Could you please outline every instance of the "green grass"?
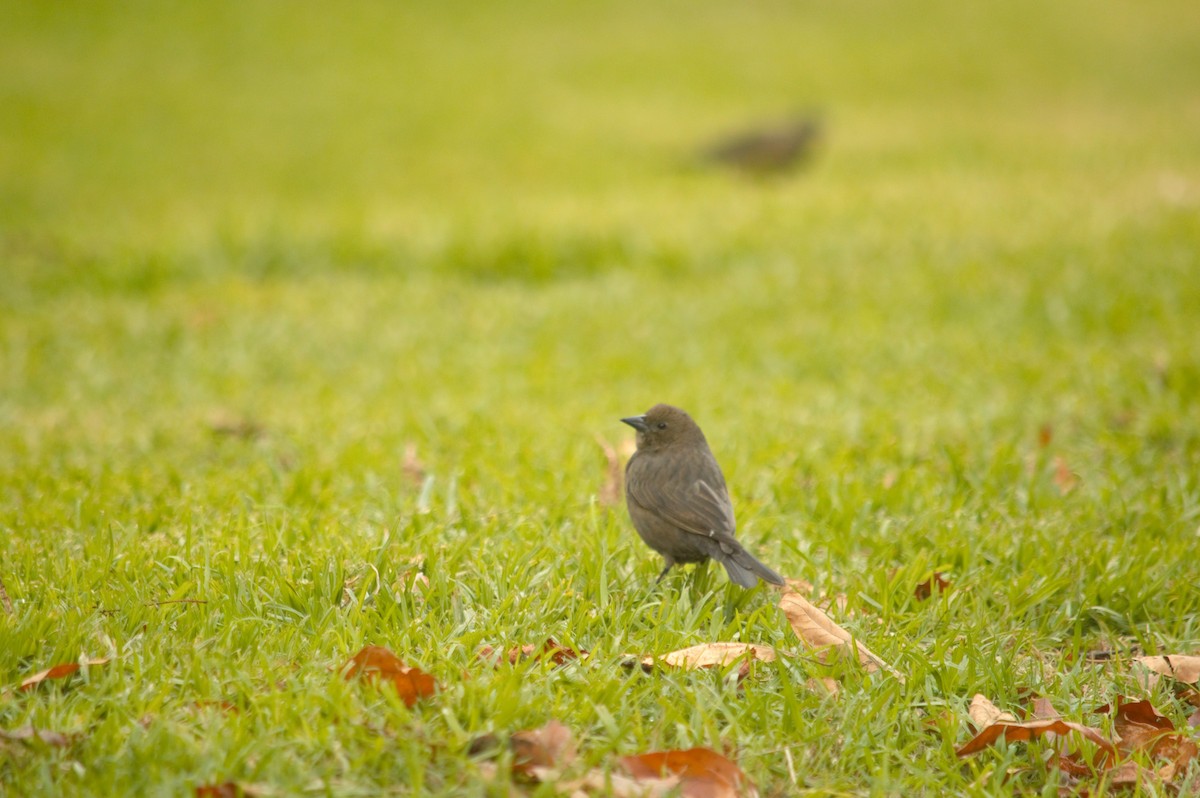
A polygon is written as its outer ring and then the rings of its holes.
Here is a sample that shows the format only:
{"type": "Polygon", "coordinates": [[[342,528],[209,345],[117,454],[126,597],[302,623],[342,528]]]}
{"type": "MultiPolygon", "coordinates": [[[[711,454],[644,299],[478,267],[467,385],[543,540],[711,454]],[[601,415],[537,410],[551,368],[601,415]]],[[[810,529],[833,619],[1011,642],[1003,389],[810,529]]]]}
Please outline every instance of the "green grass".
{"type": "MultiPolygon", "coordinates": [[[[762,794],[1055,794],[1035,752],[1018,747],[957,761],[965,724],[925,725],[947,708],[960,719],[977,691],[1008,707],[1029,687],[1075,718],[1137,686],[1130,666],[1083,661],[1095,647],[1174,653],[1200,650],[1200,48],[1200,17],[1189,3],[842,3],[389,4],[354,1],[332,8],[314,3],[0,3],[0,574],[16,609],[0,616],[0,729],[39,726],[80,735],[68,748],[0,748],[0,789],[19,795],[188,795],[196,784],[235,779],[272,786],[280,795],[494,794],[465,750],[475,736],[561,720],[578,734],[586,763],[651,749],[730,745],[762,794]],[[629,673],[618,660],[716,639],[799,647],[768,592],[732,588],[717,567],[652,584],[660,561],[639,543],[623,510],[596,503],[605,463],[593,436],[623,437],[618,420],[660,400],[686,406],[704,427],[733,491],[741,538],[777,570],[848,598],[843,623],[908,679],[845,672],[837,699],[804,688],[820,669],[803,657],[760,668],[738,689],[722,673],[629,673]],[[755,183],[688,167],[690,153],[719,133],[811,105],[825,110],[829,137],[811,169],[791,179],[755,183]],[[437,676],[443,691],[411,710],[334,672],[365,643],[383,644],[437,676]],[[539,643],[548,636],[593,652],[587,664],[490,669],[474,657],[479,646],[539,643]],[[82,679],[4,694],[36,671],[83,655],[113,657],[82,679]],[[950,573],[954,591],[921,604],[911,590],[935,569],[950,573]],[[259,423],[259,438],[214,435],[215,418],[259,423]],[[403,449],[413,442],[429,474],[422,486],[404,477],[403,449]],[[1065,496],[1054,482],[1057,457],[1080,477],[1065,496]],[[241,711],[196,710],[196,701],[232,701],[241,711]],[[418,571],[430,581],[420,597],[404,589],[418,571]]],[[[1185,712],[1162,686],[1154,701],[1179,724],[1185,712]]]]}

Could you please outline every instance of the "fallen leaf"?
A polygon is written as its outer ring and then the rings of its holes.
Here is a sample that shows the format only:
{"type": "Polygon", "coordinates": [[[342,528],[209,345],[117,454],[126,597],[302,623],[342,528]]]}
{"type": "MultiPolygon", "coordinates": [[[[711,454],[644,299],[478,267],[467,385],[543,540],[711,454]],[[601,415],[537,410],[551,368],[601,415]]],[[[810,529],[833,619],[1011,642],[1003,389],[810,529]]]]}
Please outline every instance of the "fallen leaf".
{"type": "Polygon", "coordinates": [[[560,771],[574,761],[576,754],[574,737],[569,729],[554,719],[538,729],[518,732],[512,735],[509,742],[514,754],[513,765],[514,773],[541,781],[549,780],[553,772],[560,771]]]}
{"type": "Polygon", "coordinates": [[[618,761],[620,765],[631,777],[640,782],[649,782],[650,786],[666,778],[677,779],[679,795],[689,798],[736,798],[740,796],[756,796],[757,792],[749,780],[736,764],[722,755],[706,748],[699,747],[681,751],[654,752],[638,755],[621,757],[618,761]]]}
{"type": "Polygon", "coordinates": [[[1018,722],[1016,716],[1011,713],[1002,711],[992,702],[981,694],[975,694],[968,709],[968,717],[976,729],[984,729],[998,722],[1018,722]]]}
{"type": "Polygon", "coordinates": [[[919,601],[924,601],[931,597],[934,592],[944,592],[949,588],[951,583],[945,578],[941,572],[934,572],[931,578],[924,581],[917,585],[914,591],[914,597],[919,601]]]}
{"type": "Polygon", "coordinates": [[[605,798],[674,798],[682,794],[678,789],[681,780],[674,776],[659,779],[636,779],[618,772],[607,773],[603,770],[593,769],[578,779],[557,785],[558,790],[575,798],[582,796],[600,796],[605,798]]]}
{"type": "Polygon", "coordinates": [[[1065,496],[1074,490],[1080,481],[1078,476],[1070,468],[1062,456],[1055,456],[1053,463],[1054,465],[1054,472],[1053,481],[1061,495],[1065,496]]]}
{"type": "Polygon", "coordinates": [[[1174,769],[1184,767],[1197,757],[1197,745],[1185,736],[1177,732],[1172,721],[1158,712],[1148,700],[1133,701],[1119,696],[1114,716],[1114,729],[1119,736],[1118,747],[1124,753],[1148,752],[1152,758],[1164,760],[1172,765],[1174,769]]]}
{"type": "Polygon", "coordinates": [[[776,658],[776,650],[770,646],[731,642],[716,642],[698,645],[656,656],[647,656],[640,659],[640,663],[645,670],[650,671],[657,665],[686,670],[725,667],[741,660],[742,666],[739,671],[739,680],[748,675],[752,661],[773,662],[776,658]]]}
{"type": "Polygon", "coordinates": [[[346,663],[343,667],[347,681],[358,676],[375,682],[384,681],[393,684],[401,698],[408,707],[412,707],[419,699],[433,695],[437,688],[436,683],[432,676],[415,667],[406,666],[392,651],[380,646],[366,646],[346,663]]]}
{"type": "Polygon", "coordinates": [[[416,445],[413,441],[405,444],[401,468],[403,473],[410,483],[418,487],[423,486],[426,476],[426,469],[424,463],[418,458],[416,445]]]}
{"type": "Polygon", "coordinates": [[[1039,428],[1038,435],[1038,444],[1040,448],[1046,448],[1051,442],[1053,438],[1053,428],[1049,423],[1045,423],[1039,428]]]}
{"type": "Polygon", "coordinates": [[[623,489],[624,469],[620,454],[605,438],[597,434],[595,438],[603,453],[606,463],[604,480],[597,494],[599,502],[606,506],[615,506],[620,504],[623,496],[623,489]]]}
{"type": "Polygon", "coordinates": [[[0,729],[0,739],[12,741],[24,741],[37,740],[47,745],[57,747],[65,747],[70,745],[72,736],[46,729],[37,729],[31,726],[26,726],[9,731],[0,729]]]}
{"type": "Polygon", "coordinates": [[[1011,714],[994,714],[1000,711],[985,697],[977,695],[972,702],[972,720],[986,721],[990,718],[996,718],[981,726],[974,737],[956,751],[956,756],[963,757],[977,753],[1003,739],[1009,743],[1026,741],[1050,734],[1065,735],[1073,731],[1078,733],[1101,748],[1110,759],[1115,757],[1116,750],[1112,743],[1106,739],[1098,729],[1058,718],[1045,718],[1022,722],[1014,720],[1011,714]]]}
{"type": "MultiPolygon", "coordinates": [[[[71,662],[69,663],[61,663],[31,676],[20,683],[20,690],[30,690],[45,680],[64,678],[73,674],[80,670],[81,662],[71,662]]],[[[82,664],[89,667],[102,665],[108,662],[108,658],[85,659],[82,664]]]]}
{"type": "Polygon", "coordinates": [[[1133,661],[1140,664],[1154,672],[1188,684],[1196,684],[1200,679],[1200,656],[1192,655],[1158,655],[1135,657],[1133,661]]]}
{"type": "Polygon", "coordinates": [[[1200,727],[1200,709],[1198,709],[1190,715],[1187,721],[1189,727],[1196,728],[1200,727]]]}
{"type": "Polygon", "coordinates": [[[237,783],[232,781],[228,781],[223,783],[215,784],[197,785],[195,788],[195,798],[240,798],[243,794],[237,783]]]}
{"type": "Polygon", "coordinates": [[[828,616],[797,593],[788,591],[782,595],[779,606],[785,614],[791,626],[799,638],[810,647],[814,649],[846,649],[852,646],[856,648],[859,661],[869,673],[881,668],[902,681],[904,677],[860,642],[853,639],[852,635],[832,621],[828,616]]]}
{"type": "MultiPolygon", "coordinates": [[[[526,644],[509,648],[504,657],[497,661],[497,666],[502,661],[507,661],[510,665],[514,665],[523,660],[533,658],[550,659],[557,665],[563,665],[588,654],[587,650],[578,650],[563,646],[553,638],[548,638],[540,648],[532,644],[526,644]]],[[[480,659],[490,659],[495,653],[495,648],[485,645],[479,649],[476,656],[480,659]]]]}

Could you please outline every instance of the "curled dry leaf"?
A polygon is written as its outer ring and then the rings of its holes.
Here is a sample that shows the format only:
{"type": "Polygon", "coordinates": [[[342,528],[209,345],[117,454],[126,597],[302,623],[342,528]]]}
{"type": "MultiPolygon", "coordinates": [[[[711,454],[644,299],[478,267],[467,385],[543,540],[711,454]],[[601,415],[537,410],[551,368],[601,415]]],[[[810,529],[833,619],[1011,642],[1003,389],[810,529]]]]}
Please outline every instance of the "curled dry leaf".
{"type": "Polygon", "coordinates": [[[1057,455],[1054,459],[1054,473],[1053,480],[1061,495],[1065,496],[1071,492],[1078,486],[1080,479],[1070,468],[1063,457],[1057,455]]]}
{"type": "MultiPolygon", "coordinates": [[[[81,662],[71,662],[69,663],[61,663],[31,676],[20,683],[20,690],[31,690],[45,680],[64,678],[73,674],[80,670],[81,662]]],[[[105,664],[110,660],[107,658],[84,659],[82,664],[91,667],[105,664]]]]}
{"type": "Polygon", "coordinates": [[[432,676],[415,667],[406,666],[392,651],[380,646],[366,646],[346,663],[343,667],[346,679],[362,678],[375,682],[391,683],[407,706],[412,707],[419,699],[433,695],[437,688],[436,683],[432,676]]]}
{"type": "Polygon", "coordinates": [[[1134,658],[1134,662],[1138,663],[1155,673],[1172,678],[1178,681],[1189,684],[1197,684],[1200,680],[1200,656],[1192,655],[1158,655],[1156,656],[1143,656],[1134,658]]]}
{"type": "Polygon", "coordinates": [[[416,444],[410,441],[405,444],[401,468],[406,479],[416,487],[421,487],[424,483],[427,473],[424,463],[418,457],[416,444]]]}
{"type": "Polygon", "coordinates": [[[548,780],[554,773],[559,772],[575,760],[576,750],[574,738],[570,730],[556,720],[552,720],[538,729],[518,732],[510,737],[510,744],[514,754],[513,767],[514,773],[541,781],[548,780]]]}
{"type": "Polygon", "coordinates": [[[646,656],[639,660],[643,669],[650,672],[657,664],[684,670],[715,668],[724,667],[735,663],[740,660],[742,664],[738,674],[740,680],[748,675],[752,661],[773,662],[777,655],[775,649],[769,646],[731,642],[716,642],[697,645],[658,656],[646,656]]]}
{"type": "Polygon", "coordinates": [[[69,745],[74,735],[68,735],[60,732],[44,729],[38,729],[31,726],[26,726],[9,731],[0,729],[0,740],[15,741],[20,741],[24,742],[36,740],[49,746],[58,747],[65,747],[69,745]]]}
{"type": "Polygon", "coordinates": [[[1132,701],[1123,697],[1118,697],[1114,718],[1114,729],[1119,736],[1118,747],[1123,753],[1148,752],[1152,758],[1166,761],[1176,769],[1185,767],[1197,757],[1197,745],[1185,736],[1177,732],[1173,722],[1158,712],[1148,700],[1132,701]]]}
{"type": "Polygon", "coordinates": [[[1012,715],[1001,714],[992,702],[981,696],[977,696],[972,702],[972,719],[982,721],[994,716],[994,720],[980,728],[973,738],[956,751],[956,756],[963,757],[977,753],[1003,739],[1009,743],[1026,741],[1050,734],[1066,735],[1073,731],[1094,743],[1103,750],[1109,759],[1115,758],[1116,750],[1112,743],[1106,739],[1098,729],[1058,718],[1045,718],[1021,722],[1014,720],[1012,715]]]}
{"type": "Polygon", "coordinates": [[[1018,722],[1016,716],[1011,713],[1002,711],[992,702],[981,694],[975,694],[968,709],[968,716],[975,729],[984,729],[998,722],[1018,722]]]}
{"type": "Polygon", "coordinates": [[[621,503],[623,493],[624,471],[624,462],[631,456],[632,451],[629,447],[630,441],[626,440],[621,443],[619,449],[611,444],[602,436],[596,435],[595,440],[600,447],[605,457],[605,478],[597,494],[600,503],[606,506],[615,506],[621,503]]]}
{"type": "Polygon", "coordinates": [[[881,669],[903,681],[904,677],[860,642],[853,639],[852,635],[832,621],[826,614],[806,600],[798,593],[789,591],[783,594],[779,604],[794,631],[801,640],[813,649],[848,649],[852,647],[857,650],[858,660],[869,673],[881,669]]]}
{"type": "MultiPolygon", "coordinates": [[[[548,638],[540,648],[532,644],[521,645],[510,648],[503,657],[497,660],[497,667],[503,661],[507,661],[510,665],[514,665],[523,660],[532,658],[547,659],[552,661],[557,665],[563,665],[588,654],[587,650],[577,650],[561,645],[553,638],[548,638]]],[[[477,653],[478,659],[489,659],[497,653],[493,647],[484,645],[477,653]]]]}
{"type": "Polygon", "coordinates": [[[930,578],[918,584],[914,590],[914,597],[919,601],[923,601],[928,599],[932,596],[934,592],[944,592],[949,588],[951,583],[947,580],[941,572],[934,572],[930,578]]]}
{"type": "Polygon", "coordinates": [[[656,784],[670,778],[678,788],[678,794],[692,798],[737,798],[741,796],[757,796],[757,791],[737,765],[726,757],[707,748],[697,747],[689,750],[657,752],[621,757],[618,764],[634,779],[653,789],[656,784]]]}

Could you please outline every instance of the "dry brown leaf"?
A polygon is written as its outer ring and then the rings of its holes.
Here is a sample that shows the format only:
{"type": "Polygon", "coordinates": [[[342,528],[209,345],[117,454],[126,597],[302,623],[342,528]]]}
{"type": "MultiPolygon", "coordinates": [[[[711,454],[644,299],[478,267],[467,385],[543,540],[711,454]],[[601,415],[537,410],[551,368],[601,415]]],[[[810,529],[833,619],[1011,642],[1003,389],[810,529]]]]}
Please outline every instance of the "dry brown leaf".
{"type": "Polygon", "coordinates": [[[1188,684],[1196,684],[1200,679],[1200,656],[1192,655],[1158,655],[1136,657],[1133,661],[1140,664],[1154,672],[1188,684]]]}
{"type": "Polygon", "coordinates": [[[195,798],[240,798],[244,794],[237,783],[232,781],[228,781],[223,783],[215,784],[197,785],[194,790],[195,798]]]}
{"type": "Polygon", "coordinates": [[[830,619],[826,614],[805,599],[798,593],[789,591],[782,595],[779,604],[796,634],[805,644],[814,649],[826,649],[835,648],[844,651],[852,646],[856,648],[859,661],[869,673],[881,668],[902,681],[903,676],[830,619]]]}
{"type": "MultiPolygon", "coordinates": [[[[615,506],[621,503],[623,495],[624,468],[621,453],[603,437],[598,434],[594,437],[603,452],[606,461],[604,481],[598,492],[598,498],[601,504],[608,506],[615,506]]],[[[624,459],[629,459],[627,454],[624,459]]]]}
{"type": "Polygon", "coordinates": [[[1122,752],[1129,753],[1144,751],[1149,753],[1152,758],[1164,760],[1172,766],[1172,771],[1184,767],[1197,757],[1197,745],[1185,736],[1177,732],[1172,721],[1158,712],[1148,700],[1132,701],[1119,695],[1114,716],[1114,729],[1119,736],[1118,747],[1122,752]]]}
{"type": "Polygon", "coordinates": [[[675,777],[678,781],[679,795],[689,798],[737,798],[741,796],[756,796],[757,792],[749,780],[736,764],[724,756],[707,748],[698,747],[681,751],[654,752],[638,755],[621,757],[618,761],[621,767],[634,779],[654,784],[666,778],[675,777]]]}
{"type": "Polygon", "coordinates": [[[1002,711],[992,702],[981,694],[975,694],[968,709],[968,717],[976,729],[985,729],[995,723],[1003,721],[1008,722],[1018,722],[1016,716],[1011,713],[1002,711]]]}
{"type": "Polygon", "coordinates": [[[2,605],[7,614],[14,614],[13,606],[4,585],[2,577],[0,580],[0,607],[2,605]]]}
{"type": "Polygon", "coordinates": [[[1013,720],[1011,714],[1005,717],[1005,713],[995,714],[999,712],[995,705],[984,697],[978,695],[972,701],[971,710],[972,720],[981,721],[980,729],[974,737],[956,751],[956,756],[963,757],[977,753],[1003,739],[1010,743],[1026,741],[1049,734],[1066,735],[1073,730],[1102,748],[1110,762],[1115,757],[1116,750],[1112,743],[1106,739],[1098,729],[1056,717],[1020,722],[1013,720]],[[992,717],[996,718],[985,725],[981,723],[992,717]]]}
{"type": "Polygon", "coordinates": [[[1200,708],[1199,708],[1190,715],[1187,721],[1189,727],[1194,728],[1200,727],[1200,708]]]}
{"type": "Polygon", "coordinates": [[[378,646],[366,646],[342,666],[347,680],[357,677],[376,682],[381,681],[391,683],[407,706],[412,707],[419,699],[433,695],[437,688],[436,683],[432,676],[415,667],[406,666],[395,654],[386,648],[378,646]]]}
{"type": "MultiPolygon", "coordinates": [[[[81,662],[72,662],[68,663],[61,663],[27,678],[20,685],[20,689],[25,690],[32,689],[45,680],[65,678],[79,671],[81,666],[81,662]]],[[[107,658],[96,658],[84,660],[83,664],[90,667],[106,664],[110,660],[107,658]]]]}
{"type": "MultiPolygon", "coordinates": [[[[551,660],[557,665],[562,665],[586,656],[589,652],[585,650],[578,650],[563,646],[553,638],[548,638],[540,648],[532,644],[526,644],[510,648],[502,659],[497,660],[497,665],[506,660],[510,665],[514,665],[523,660],[532,658],[547,659],[551,660]]],[[[479,649],[476,656],[480,659],[490,659],[495,653],[495,648],[485,645],[479,649]]]]}
{"type": "Polygon", "coordinates": [[[70,745],[73,736],[46,729],[37,729],[31,726],[26,726],[9,731],[0,729],[0,740],[17,741],[27,741],[36,740],[50,746],[63,747],[70,745]]]}
{"type": "Polygon", "coordinates": [[[1053,463],[1054,465],[1054,472],[1053,481],[1061,495],[1065,496],[1074,490],[1077,486],[1080,480],[1077,474],[1072,471],[1062,456],[1055,456],[1053,463]]]}
{"type": "Polygon", "coordinates": [[[739,681],[749,674],[752,661],[773,662],[776,658],[776,652],[771,646],[731,642],[716,642],[702,644],[671,652],[664,655],[642,657],[639,661],[644,670],[651,671],[657,665],[686,670],[716,668],[724,667],[742,661],[738,674],[739,681]]]}
{"type": "Polygon", "coordinates": [[[401,467],[402,471],[407,480],[417,487],[423,486],[427,473],[424,463],[418,458],[416,444],[408,441],[405,445],[401,467]]]}
{"type": "Polygon", "coordinates": [[[601,796],[605,798],[659,798],[674,797],[681,794],[676,790],[680,783],[680,778],[673,776],[660,779],[636,779],[618,772],[606,773],[602,770],[595,769],[588,772],[581,778],[557,785],[560,792],[568,794],[574,798],[582,798],[588,796],[601,796]]]}
{"type": "Polygon", "coordinates": [[[914,591],[914,597],[919,601],[924,601],[931,597],[935,591],[940,593],[944,592],[949,588],[951,584],[944,576],[941,572],[934,572],[931,578],[924,581],[917,585],[914,591]]]}
{"type": "Polygon", "coordinates": [[[1040,448],[1046,448],[1051,442],[1053,438],[1053,428],[1049,423],[1045,423],[1039,428],[1038,435],[1038,444],[1040,448]]]}
{"type": "Polygon", "coordinates": [[[510,742],[514,757],[513,762],[513,773],[540,781],[550,780],[553,774],[570,765],[575,759],[576,751],[574,738],[570,730],[556,720],[552,720],[538,729],[518,732],[512,735],[510,742]]]}

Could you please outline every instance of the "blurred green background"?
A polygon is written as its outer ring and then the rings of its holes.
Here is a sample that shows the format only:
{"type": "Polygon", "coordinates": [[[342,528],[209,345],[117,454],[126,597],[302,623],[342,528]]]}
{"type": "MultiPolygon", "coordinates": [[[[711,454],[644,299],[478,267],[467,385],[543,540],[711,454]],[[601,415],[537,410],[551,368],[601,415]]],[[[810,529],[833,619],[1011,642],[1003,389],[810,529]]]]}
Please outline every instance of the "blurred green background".
{"type": "MultiPolygon", "coordinates": [[[[746,543],[781,573],[811,580],[878,618],[870,646],[911,677],[896,707],[948,705],[1030,683],[1047,650],[1085,653],[1100,638],[1171,650],[1200,639],[1193,550],[1200,500],[1200,5],[1178,2],[563,2],[0,2],[0,566],[22,620],[0,630],[0,673],[11,684],[41,665],[114,645],[122,669],[180,667],[179,688],[124,700],[93,752],[99,792],[137,778],[182,789],[217,766],[167,731],[141,744],[120,725],[292,661],[316,684],[359,642],[383,640],[455,684],[478,643],[555,636],[610,656],[725,637],[781,642],[758,620],[726,615],[685,592],[650,619],[644,587],[659,567],[623,517],[595,505],[605,466],[594,436],[625,437],[618,418],[667,400],[693,411],[726,470],[746,543]],[[809,109],[822,113],[826,135],[810,164],[793,175],[759,181],[697,164],[696,153],[721,135],[809,109]],[[335,611],[343,578],[395,590],[421,555],[435,593],[424,610],[405,599],[335,611]],[[945,618],[913,607],[910,589],[937,567],[962,586],[945,618]],[[147,601],[203,595],[208,608],[158,625],[147,601]],[[412,442],[431,481],[405,480],[401,453],[412,442]],[[208,640],[218,664],[199,665],[196,639],[208,640]]],[[[738,739],[758,778],[783,782],[776,731],[809,741],[814,786],[913,793],[958,770],[951,752],[929,749],[918,725],[859,704],[880,694],[849,691],[839,709],[758,689],[759,702],[664,706],[652,684],[627,691],[612,675],[604,687],[623,730],[601,726],[584,689],[555,692],[561,719],[617,750],[738,739]],[[890,776],[873,767],[880,739],[896,743],[890,776]]],[[[503,706],[484,677],[459,689],[462,728],[438,730],[461,744],[483,723],[536,725],[547,699],[503,706]]],[[[118,670],[75,704],[10,703],[5,719],[49,728],[92,717],[124,687],[118,670]]],[[[306,769],[350,777],[320,747],[263,765],[281,786],[306,769]]],[[[363,790],[394,782],[391,760],[364,746],[363,790]]],[[[305,699],[276,707],[282,728],[314,723],[322,710],[305,699]]],[[[229,740],[227,771],[249,766],[253,742],[229,740]]],[[[21,770],[30,793],[46,772],[21,770]]]]}

